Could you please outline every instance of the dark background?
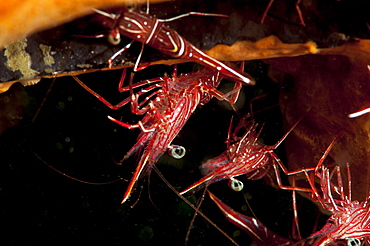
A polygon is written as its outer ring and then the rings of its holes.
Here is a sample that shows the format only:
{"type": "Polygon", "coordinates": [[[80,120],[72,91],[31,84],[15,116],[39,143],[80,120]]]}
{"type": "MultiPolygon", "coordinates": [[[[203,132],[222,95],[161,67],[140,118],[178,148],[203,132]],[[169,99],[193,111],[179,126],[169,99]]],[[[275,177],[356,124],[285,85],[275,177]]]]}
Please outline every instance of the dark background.
{"type": "MultiPolygon", "coordinates": [[[[17,83],[7,92],[0,95],[1,121],[0,151],[1,155],[0,176],[0,221],[5,228],[1,232],[1,245],[59,245],[64,244],[125,245],[132,241],[139,245],[152,245],[157,242],[166,245],[183,245],[194,212],[158,176],[155,172],[140,181],[131,198],[124,205],[120,203],[137,161],[135,155],[118,167],[114,162],[120,160],[135,142],[139,130],[128,130],[108,120],[107,115],[129,122],[135,122],[141,118],[131,115],[129,106],[116,111],[110,110],[69,77],[55,79],[44,79],[36,86],[24,88],[17,83]],[[89,182],[108,182],[120,178],[124,179],[110,184],[88,184],[77,181],[69,177],[89,182]],[[69,178],[57,172],[53,168],[65,173],[69,178]]],[[[366,1],[315,1],[309,6],[302,0],[301,7],[307,27],[301,25],[294,7],[295,1],[275,1],[263,26],[258,24],[268,1],[183,1],[153,6],[150,11],[163,18],[190,11],[198,11],[229,14],[229,21],[211,20],[206,17],[191,17],[169,24],[192,43],[201,48],[209,48],[218,43],[232,44],[236,39],[256,40],[274,33],[285,42],[303,42],[313,40],[323,47],[334,46],[342,41],[335,34],[340,31],[351,37],[367,37],[368,33],[364,12],[366,1]]],[[[210,103],[197,109],[174,142],[185,147],[188,154],[181,160],[174,160],[165,154],[157,164],[159,170],[177,190],[182,190],[200,178],[199,165],[208,159],[217,156],[225,150],[228,129],[232,113],[214,98],[210,103]]],[[[292,213],[290,192],[277,190],[265,185],[264,181],[248,181],[242,178],[246,188],[238,194],[227,187],[227,180],[212,184],[210,190],[235,210],[253,216],[246,206],[246,196],[255,215],[269,228],[286,237],[291,236],[292,213]]],[[[261,139],[265,144],[274,145],[284,133],[278,107],[267,108],[278,104],[278,91],[290,84],[275,84],[267,76],[268,66],[260,61],[246,63],[246,69],[257,81],[257,86],[244,88],[241,99],[246,100],[240,110],[242,114],[248,112],[251,99],[264,93],[267,97],[252,104],[255,111],[264,110],[256,115],[256,120],[265,124],[261,139]]],[[[78,77],[111,102],[119,102],[129,95],[116,92],[121,70],[89,74],[78,77]]],[[[228,245],[233,244],[198,214],[189,237],[188,245],[228,245]]],[[[240,244],[249,244],[248,236],[226,220],[210,199],[206,197],[201,210],[240,244]]],[[[310,235],[317,214],[316,209],[310,202],[299,198],[299,211],[304,236],[310,235]]],[[[75,42],[92,47],[96,44],[109,47],[105,40],[86,40],[68,35],[63,42],[72,47],[65,52],[73,52],[75,42]]],[[[161,76],[166,72],[171,72],[171,67],[152,66],[136,76],[136,80],[161,76]]],[[[145,48],[143,60],[153,61],[162,54],[150,48],[145,48]]],[[[74,59],[64,59],[55,70],[62,71],[72,63],[74,59]]],[[[194,68],[194,63],[179,66],[179,72],[188,72],[194,68]]],[[[188,197],[191,202],[196,203],[202,195],[201,191],[188,197]]],[[[136,56],[140,45],[136,45],[125,56],[136,56]]],[[[77,32],[75,24],[67,24],[65,28],[73,33],[77,32]]],[[[277,152],[284,162],[284,150],[282,145],[277,152]]],[[[91,33],[88,24],[81,34],[91,33]]],[[[98,57],[106,66],[106,58],[98,57]]],[[[58,38],[51,42],[58,44],[58,38]]],[[[113,52],[103,55],[109,57],[113,52]]]]}

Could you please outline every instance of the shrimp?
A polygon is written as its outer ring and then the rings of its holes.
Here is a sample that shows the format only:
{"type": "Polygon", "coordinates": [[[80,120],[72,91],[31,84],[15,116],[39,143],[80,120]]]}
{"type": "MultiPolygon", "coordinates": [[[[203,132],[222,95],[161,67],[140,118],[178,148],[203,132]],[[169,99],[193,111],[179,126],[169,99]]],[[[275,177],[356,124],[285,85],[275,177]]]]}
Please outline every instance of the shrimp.
{"type": "Polygon", "coordinates": [[[367,199],[361,202],[355,200],[353,201],[351,197],[351,182],[350,167],[348,163],[346,166],[348,177],[348,190],[346,195],[344,191],[342,179],[339,166],[330,171],[328,167],[324,167],[319,163],[321,166],[318,165],[315,171],[315,176],[320,179],[321,195],[315,186],[313,178],[309,176],[306,170],[305,174],[313,191],[312,193],[314,200],[320,203],[323,208],[331,212],[332,214],[322,229],[304,240],[315,239],[313,246],[331,245],[340,241],[346,241],[348,245],[363,245],[361,241],[366,245],[370,245],[370,212],[369,193],[367,199]],[[337,178],[337,185],[334,185],[331,181],[332,177],[336,174],[337,178]],[[333,192],[339,196],[339,198],[334,198],[332,192],[333,192]]]}
{"type": "Polygon", "coordinates": [[[345,240],[347,245],[363,245],[361,241],[365,242],[365,245],[370,245],[370,202],[369,204],[370,193],[365,201],[361,202],[352,199],[351,192],[351,187],[352,181],[348,162],[346,166],[348,177],[348,186],[347,195],[344,191],[342,178],[339,166],[335,166],[332,170],[322,164],[329,153],[340,134],[338,134],[328,147],[319,161],[316,167],[303,169],[295,171],[295,175],[303,171],[311,187],[312,200],[319,203],[325,209],[332,213],[322,229],[303,240],[299,243],[302,243],[310,241],[310,245],[318,246],[331,245],[337,245],[345,240]],[[320,180],[320,192],[317,188],[315,184],[315,176],[320,180]],[[337,183],[331,181],[335,175],[337,179],[337,183]]]}
{"type": "MultiPolygon", "coordinates": [[[[100,10],[96,10],[97,13],[107,17],[106,25],[110,26],[111,31],[107,34],[98,35],[94,37],[103,37],[107,36],[112,44],[118,44],[120,41],[120,35],[123,35],[132,39],[133,41],[113,55],[109,60],[110,68],[112,65],[112,61],[130,47],[134,40],[144,44],[134,67],[135,72],[137,69],[141,54],[145,45],[148,45],[162,52],[175,58],[184,59],[188,60],[190,62],[195,62],[219,72],[225,77],[242,83],[248,85],[254,85],[255,81],[250,75],[242,74],[231,67],[226,65],[219,61],[207,55],[183,38],[174,30],[165,25],[166,22],[174,20],[191,15],[214,16],[220,16],[225,17],[225,15],[220,15],[192,12],[168,19],[164,20],[155,18],[147,13],[139,11],[135,11],[124,8],[121,14],[108,13],[100,10]]],[[[146,68],[144,67],[140,67],[139,69],[146,68]]]]}
{"type": "MultiPolygon", "coordinates": [[[[117,109],[131,101],[131,109],[134,114],[144,115],[143,119],[136,124],[131,125],[108,116],[109,119],[124,127],[131,129],[137,128],[141,130],[136,143],[127,153],[120,162],[121,163],[133,154],[137,152],[141,152],[141,157],[133,176],[123,197],[122,203],[124,203],[130,196],[138,179],[150,172],[153,166],[167,149],[176,158],[181,158],[185,153],[184,147],[171,145],[171,143],[181,130],[198,105],[207,103],[213,96],[220,100],[226,100],[232,105],[236,102],[241,87],[241,83],[236,83],[233,90],[225,95],[216,89],[222,79],[218,72],[216,72],[206,67],[196,72],[183,74],[177,76],[176,66],[171,77],[160,77],[136,83],[132,86],[132,78],[131,76],[129,88],[123,87],[120,91],[130,90],[131,94],[131,99],[126,99],[116,105],[112,105],[106,100],[84,84],[78,77],[74,77],[77,82],[106,105],[113,109],[117,109]],[[138,100],[140,95],[150,92],[158,87],[160,89],[155,91],[140,104],[138,100]],[[157,83],[153,84],[135,94],[133,93],[132,89],[146,84],[157,83]],[[143,103],[155,96],[155,99],[149,101],[147,105],[142,107],[143,103]]],[[[123,80],[121,78],[120,87],[123,80]]]]}
{"type": "MultiPolygon", "coordinates": [[[[180,193],[182,195],[192,190],[196,190],[213,183],[225,179],[230,179],[229,184],[233,190],[240,191],[243,187],[243,183],[235,178],[235,177],[246,174],[249,179],[255,180],[264,177],[268,172],[271,166],[273,166],[279,187],[283,189],[294,190],[295,188],[283,186],[280,178],[279,169],[279,165],[285,174],[294,174],[289,172],[274,151],[284,140],[299,122],[299,120],[275,145],[271,146],[264,145],[257,141],[261,132],[256,132],[258,124],[251,124],[241,139],[230,146],[230,140],[228,140],[228,149],[219,156],[212,159],[201,165],[201,169],[204,170],[204,177],[180,193]]],[[[310,192],[311,190],[302,188],[297,190],[310,192]]],[[[242,125],[245,122],[241,122],[242,125]]]]}

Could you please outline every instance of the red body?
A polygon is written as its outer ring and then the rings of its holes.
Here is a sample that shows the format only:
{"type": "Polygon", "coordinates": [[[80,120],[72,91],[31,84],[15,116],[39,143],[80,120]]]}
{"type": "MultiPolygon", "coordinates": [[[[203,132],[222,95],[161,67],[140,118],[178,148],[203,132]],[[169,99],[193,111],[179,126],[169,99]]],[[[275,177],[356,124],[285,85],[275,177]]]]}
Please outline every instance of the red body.
{"type": "MultiPolygon", "coordinates": [[[[294,245],[298,246],[305,245],[315,246],[334,245],[351,245],[355,246],[366,245],[370,245],[369,226],[369,204],[365,202],[360,203],[356,201],[335,201],[339,205],[328,220],[327,224],[319,231],[307,238],[299,242],[295,242],[289,239],[283,238],[270,230],[260,222],[253,218],[244,215],[235,211],[225,204],[219,199],[209,192],[211,198],[216,204],[228,220],[235,225],[246,232],[253,239],[253,245],[259,245],[263,246],[274,245],[294,245]]],[[[332,208],[329,201],[326,208],[328,209],[332,208]]]]}
{"type": "MultiPolygon", "coordinates": [[[[214,71],[207,68],[204,68],[199,71],[194,73],[182,74],[177,77],[174,71],[172,78],[167,77],[152,79],[150,83],[157,81],[162,81],[155,85],[149,86],[149,88],[156,88],[160,87],[161,89],[151,94],[157,96],[145,107],[140,109],[138,99],[141,92],[133,95],[131,100],[132,112],[139,114],[145,114],[143,118],[138,124],[132,125],[116,120],[110,117],[111,120],[127,128],[140,128],[142,131],[139,135],[136,143],[128,152],[123,159],[124,160],[136,152],[140,152],[141,157],[135,172],[130,182],[122,202],[125,202],[129,197],[138,179],[149,172],[165,151],[171,148],[171,143],[178,134],[198,105],[207,103],[213,96],[221,100],[226,100],[233,104],[237,98],[239,85],[238,83],[232,95],[236,97],[231,98],[227,97],[216,89],[220,82],[221,78],[214,71]]],[[[111,108],[117,108],[116,106],[108,105],[106,101],[98,96],[96,97],[111,108]]],[[[132,86],[142,85],[150,81],[143,81],[135,84],[132,86]]],[[[92,93],[91,89],[84,87],[92,93]]],[[[147,88],[145,91],[151,90],[147,88]]]]}
{"type": "Polygon", "coordinates": [[[210,197],[216,204],[228,220],[228,221],[232,223],[241,229],[248,233],[252,240],[254,245],[263,246],[271,246],[282,245],[280,246],[288,245],[292,245],[295,243],[292,241],[287,239],[280,236],[276,234],[270,230],[260,222],[254,218],[246,216],[233,210],[210,192],[209,193],[210,197]]]}
{"type": "Polygon", "coordinates": [[[339,167],[337,167],[331,171],[326,167],[318,165],[315,171],[315,176],[319,178],[320,181],[321,193],[316,189],[313,178],[309,176],[307,172],[305,173],[313,191],[313,198],[322,205],[324,209],[329,210],[332,214],[323,228],[309,237],[315,239],[314,243],[312,245],[316,246],[333,245],[338,245],[341,243],[351,245],[370,245],[370,205],[368,202],[369,197],[364,202],[354,201],[351,200],[351,180],[349,166],[347,164],[348,178],[348,189],[347,196],[344,192],[341,175],[339,167]],[[337,184],[334,185],[331,180],[336,173],[337,179],[337,184]],[[333,196],[335,193],[339,198],[333,196]],[[357,244],[361,242],[363,244],[357,244]]]}
{"type": "Polygon", "coordinates": [[[234,69],[207,55],[180,36],[177,32],[165,25],[165,20],[158,19],[146,13],[124,9],[124,13],[121,15],[114,15],[111,25],[111,30],[110,35],[119,39],[119,33],[134,40],[150,46],[166,54],[176,58],[180,58],[199,63],[216,71],[221,73],[224,77],[241,82],[248,85],[254,85],[255,81],[248,74],[242,74],[234,69]]]}
{"type": "Polygon", "coordinates": [[[212,159],[201,165],[201,169],[204,176],[203,178],[179,194],[183,194],[193,189],[199,189],[205,186],[224,179],[228,179],[253,172],[252,178],[256,175],[258,175],[254,178],[258,178],[262,176],[267,172],[266,168],[270,167],[270,165],[266,165],[271,157],[268,152],[272,151],[269,146],[264,146],[257,141],[257,135],[255,131],[256,125],[253,125],[245,134],[242,139],[238,142],[229,146],[229,148],[219,156],[212,159]]]}
{"type": "Polygon", "coordinates": [[[216,157],[201,165],[201,169],[203,172],[204,177],[200,180],[180,193],[183,194],[194,189],[198,189],[218,181],[225,179],[232,179],[235,177],[246,174],[249,179],[258,179],[264,177],[272,166],[274,166],[276,176],[280,188],[287,189],[291,189],[291,188],[282,186],[281,183],[279,174],[278,165],[282,168],[284,172],[288,174],[288,172],[278,157],[273,151],[285,138],[293,128],[286,134],[283,137],[278,143],[273,146],[264,145],[258,142],[259,133],[256,132],[257,124],[252,124],[241,139],[237,142],[228,146],[227,150],[217,157],[216,157]]]}

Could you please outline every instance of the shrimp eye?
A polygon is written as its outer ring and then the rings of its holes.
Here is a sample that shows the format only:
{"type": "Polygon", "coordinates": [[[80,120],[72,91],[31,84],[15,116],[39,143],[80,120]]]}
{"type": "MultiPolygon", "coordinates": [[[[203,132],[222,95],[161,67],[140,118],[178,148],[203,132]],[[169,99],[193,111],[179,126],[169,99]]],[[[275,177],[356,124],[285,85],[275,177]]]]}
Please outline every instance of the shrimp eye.
{"type": "Polygon", "coordinates": [[[355,238],[349,238],[351,239],[347,239],[347,245],[350,246],[361,246],[361,241],[359,239],[355,238]]]}
{"type": "Polygon", "coordinates": [[[120,38],[120,34],[118,33],[114,34],[110,33],[107,38],[109,43],[111,43],[113,45],[117,45],[119,44],[121,40],[120,38]]]}
{"type": "Polygon", "coordinates": [[[172,145],[168,152],[169,155],[174,158],[179,159],[180,159],[185,156],[186,152],[186,149],[182,146],[174,145],[173,147],[172,145]]]}
{"type": "Polygon", "coordinates": [[[240,181],[234,178],[231,178],[229,182],[229,187],[235,191],[241,191],[244,187],[244,186],[243,182],[240,181]]]}

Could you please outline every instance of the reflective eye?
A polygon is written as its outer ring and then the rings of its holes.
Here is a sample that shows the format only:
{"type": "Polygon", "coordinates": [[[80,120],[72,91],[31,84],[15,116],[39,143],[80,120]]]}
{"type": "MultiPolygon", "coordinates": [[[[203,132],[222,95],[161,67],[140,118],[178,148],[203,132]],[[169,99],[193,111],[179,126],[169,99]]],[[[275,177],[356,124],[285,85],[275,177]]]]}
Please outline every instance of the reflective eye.
{"type": "Polygon", "coordinates": [[[120,34],[118,33],[115,35],[110,33],[107,38],[109,43],[111,43],[113,45],[117,45],[119,44],[121,40],[120,38],[120,34]]]}
{"type": "Polygon", "coordinates": [[[244,188],[244,184],[240,181],[234,178],[231,178],[229,182],[229,187],[235,191],[240,191],[244,188]]]}
{"type": "Polygon", "coordinates": [[[361,241],[359,239],[355,238],[349,238],[351,239],[347,239],[347,245],[350,246],[361,246],[361,241]]]}
{"type": "Polygon", "coordinates": [[[182,146],[174,145],[173,147],[172,145],[168,152],[169,155],[174,158],[179,159],[183,158],[184,157],[186,153],[186,149],[182,146]]]}

